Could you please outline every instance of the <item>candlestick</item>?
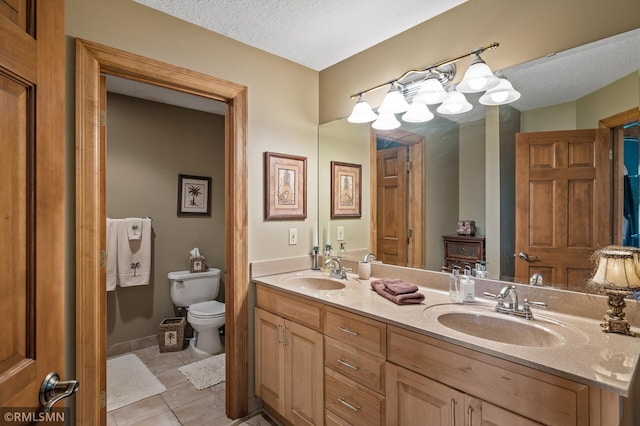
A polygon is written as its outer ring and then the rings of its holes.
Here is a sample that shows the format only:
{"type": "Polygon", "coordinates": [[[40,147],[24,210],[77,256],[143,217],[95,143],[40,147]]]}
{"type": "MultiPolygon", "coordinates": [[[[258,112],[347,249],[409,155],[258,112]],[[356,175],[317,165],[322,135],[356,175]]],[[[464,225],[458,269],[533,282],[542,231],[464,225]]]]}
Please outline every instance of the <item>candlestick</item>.
{"type": "Polygon", "coordinates": [[[331,245],[330,227],[330,221],[328,221],[327,226],[326,239],[327,237],[326,245],[329,246],[331,245]]]}

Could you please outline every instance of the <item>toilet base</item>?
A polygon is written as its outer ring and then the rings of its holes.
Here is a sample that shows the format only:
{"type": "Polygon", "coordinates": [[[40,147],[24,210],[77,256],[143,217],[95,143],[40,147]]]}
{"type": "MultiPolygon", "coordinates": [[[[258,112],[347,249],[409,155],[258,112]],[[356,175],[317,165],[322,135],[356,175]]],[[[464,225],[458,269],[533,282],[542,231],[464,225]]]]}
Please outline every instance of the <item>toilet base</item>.
{"type": "Polygon", "coordinates": [[[219,332],[217,328],[213,332],[205,333],[198,332],[194,332],[195,336],[190,340],[189,345],[196,353],[213,355],[222,352],[222,344],[219,332]]]}

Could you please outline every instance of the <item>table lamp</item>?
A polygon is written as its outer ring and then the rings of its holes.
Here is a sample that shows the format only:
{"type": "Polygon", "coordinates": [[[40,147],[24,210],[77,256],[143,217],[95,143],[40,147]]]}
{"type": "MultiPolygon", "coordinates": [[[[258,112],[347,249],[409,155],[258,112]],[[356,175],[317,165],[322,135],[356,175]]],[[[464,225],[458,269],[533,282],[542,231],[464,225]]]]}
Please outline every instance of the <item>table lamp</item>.
{"type": "Polygon", "coordinates": [[[626,314],[622,311],[626,308],[625,298],[635,290],[640,289],[640,249],[631,247],[615,246],[609,246],[595,252],[596,271],[590,281],[591,285],[607,294],[609,308],[601,326],[604,332],[618,333],[634,336],[636,335],[630,330],[630,325],[625,318],[626,314]]]}

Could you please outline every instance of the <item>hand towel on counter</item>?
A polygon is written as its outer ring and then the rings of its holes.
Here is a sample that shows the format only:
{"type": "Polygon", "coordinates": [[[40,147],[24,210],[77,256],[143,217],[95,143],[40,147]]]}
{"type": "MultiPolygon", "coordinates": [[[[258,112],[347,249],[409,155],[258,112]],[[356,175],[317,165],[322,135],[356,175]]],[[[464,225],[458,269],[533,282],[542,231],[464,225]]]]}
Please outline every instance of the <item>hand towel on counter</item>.
{"type": "Polygon", "coordinates": [[[121,287],[144,285],[149,284],[151,265],[151,219],[141,219],[140,240],[129,240],[128,220],[123,220],[117,223],[118,235],[117,254],[118,278],[118,282],[121,287]]]}
{"type": "Polygon", "coordinates": [[[141,238],[142,230],[142,224],[143,218],[126,218],[125,220],[127,224],[127,235],[129,240],[138,240],[141,238]]]}
{"type": "Polygon", "coordinates": [[[412,304],[420,304],[425,298],[424,294],[417,292],[406,293],[394,295],[386,289],[385,285],[378,280],[371,282],[371,286],[378,294],[395,303],[399,305],[412,304]]]}
{"type": "Polygon", "coordinates": [[[117,223],[122,220],[116,219],[111,219],[107,218],[106,221],[106,291],[113,291],[116,289],[117,281],[117,223]]]}
{"type": "Polygon", "coordinates": [[[411,293],[418,291],[418,286],[414,284],[406,282],[400,279],[380,279],[373,282],[372,284],[384,284],[385,290],[394,295],[397,295],[411,293]]]}

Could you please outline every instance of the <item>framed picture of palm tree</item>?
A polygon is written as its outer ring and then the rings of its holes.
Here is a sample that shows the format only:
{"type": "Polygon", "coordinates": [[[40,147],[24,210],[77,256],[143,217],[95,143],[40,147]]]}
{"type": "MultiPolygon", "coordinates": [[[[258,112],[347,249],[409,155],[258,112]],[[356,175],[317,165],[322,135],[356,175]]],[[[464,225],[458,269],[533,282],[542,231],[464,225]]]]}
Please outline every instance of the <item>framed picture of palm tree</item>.
{"type": "Polygon", "coordinates": [[[178,203],[177,216],[211,216],[211,177],[205,177],[179,174],[178,179],[178,203]]]}
{"type": "Polygon", "coordinates": [[[307,158],[298,156],[265,152],[265,220],[280,220],[303,219],[307,218],[306,205],[306,170],[307,158]]]}

